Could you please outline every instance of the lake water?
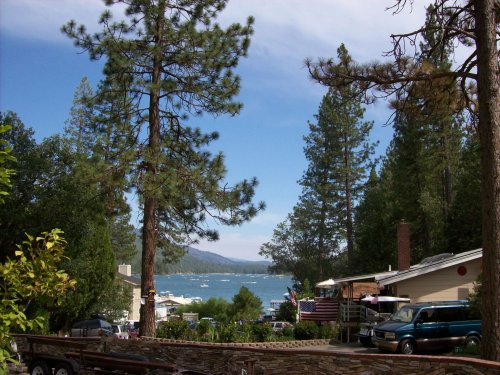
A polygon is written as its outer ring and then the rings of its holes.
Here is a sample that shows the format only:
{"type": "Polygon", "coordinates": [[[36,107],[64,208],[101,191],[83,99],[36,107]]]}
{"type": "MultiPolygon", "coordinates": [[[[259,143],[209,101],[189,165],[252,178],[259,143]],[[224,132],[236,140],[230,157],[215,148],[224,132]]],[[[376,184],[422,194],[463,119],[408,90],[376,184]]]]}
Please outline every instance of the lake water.
{"type": "Polygon", "coordinates": [[[263,307],[266,309],[270,307],[271,300],[283,300],[283,293],[287,293],[287,287],[292,287],[292,281],[289,276],[260,274],[176,274],[174,275],[156,275],[155,280],[156,290],[160,293],[165,293],[170,292],[176,296],[193,297],[200,297],[204,301],[211,297],[218,297],[223,298],[229,302],[232,302],[232,297],[237,294],[242,286],[246,287],[262,300],[263,307]]]}

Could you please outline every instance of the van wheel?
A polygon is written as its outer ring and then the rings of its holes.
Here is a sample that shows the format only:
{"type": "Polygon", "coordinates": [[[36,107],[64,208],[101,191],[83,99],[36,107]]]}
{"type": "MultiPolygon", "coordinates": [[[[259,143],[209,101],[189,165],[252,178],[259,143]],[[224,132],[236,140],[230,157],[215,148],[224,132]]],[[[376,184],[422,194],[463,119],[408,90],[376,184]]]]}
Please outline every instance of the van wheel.
{"type": "Polygon", "coordinates": [[[32,375],[50,375],[52,374],[52,370],[48,367],[47,363],[41,360],[37,360],[33,362],[32,362],[29,367],[29,374],[32,375]]]}
{"type": "Polygon", "coordinates": [[[403,340],[400,344],[400,353],[410,355],[415,353],[416,351],[416,346],[414,341],[410,339],[405,339],[407,340],[403,340]]]}
{"type": "Polygon", "coordinates": [[[468,336],[465,341],[464,346],[467,347],[476,347],[480,345],[481,341],[479,337],[477,336],[468,336]]]}

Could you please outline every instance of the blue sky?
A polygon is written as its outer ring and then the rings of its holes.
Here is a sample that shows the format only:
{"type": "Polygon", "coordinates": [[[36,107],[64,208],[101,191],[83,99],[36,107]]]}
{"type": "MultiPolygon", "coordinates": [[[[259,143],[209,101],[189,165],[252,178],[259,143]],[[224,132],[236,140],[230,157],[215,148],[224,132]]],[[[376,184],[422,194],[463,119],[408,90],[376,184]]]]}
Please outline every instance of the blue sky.
{"type": "MultiPolygon", "coordinates": [[[[365,62],[381,59],[383,52],[390,49],[390,34],[410,31],[419,27],[425,19],[425,2],[415,2],[413,8],[395,16],[385,9],[393,4],[395,0],[230,0],[219,21],[222,25],[245,21],[247,16],[253,15],[256,21],[248,58],[242,60],[236,72],[242,76],[242,89],[238,99],[245,104],[242,113],[237,118],[203,116],[191,119],[191,125],[207,130],[218,130],[221,138],[213,144],[213,150],[225,153],[229,183],[256,176],[259,181],[255,199],[265,201],[268,208],[251,222],[239,227],[220,228],[220,240],[215,243],[202,242],[194,247],[231,257],[253,260],[260,259],[258,252],[261,244],[270,240],[274,229],[290,213],[300,194],[300,187],[297,183],[307,165],[303,152],[303,137],[308,131],[307,121],[313,120],[326,89],[310,80],[303,59],[335,56],[339,43],[344,43],[355,60],[365,62]]],[[[90,31],[97,31],[97,18],[105,7],[101,0],[1,0],[0,5],[0,111],[12,110],[17,113],[25,124],[33,128],[38,141],[53,134],[61,132],[68,117],[75,89],[83,76],[88,76],[94,86],[101,78],[101,63],[90,62],[86,53],[81,54],[59,30],[62,24],[72,19],[87,26],[90,31]]],[[[385,101],[368,108],[364,119],[374,121],[372,139],[380,142],[378,153],[383,153],[391,138],[392,130],[386,124],[389,114],[385,101]]],[[[120,9],[112,6],[113,13],[119,15],[120,9]]],[[[133,219],[138,226],[139,216],[136,212],[133,219]]]]}

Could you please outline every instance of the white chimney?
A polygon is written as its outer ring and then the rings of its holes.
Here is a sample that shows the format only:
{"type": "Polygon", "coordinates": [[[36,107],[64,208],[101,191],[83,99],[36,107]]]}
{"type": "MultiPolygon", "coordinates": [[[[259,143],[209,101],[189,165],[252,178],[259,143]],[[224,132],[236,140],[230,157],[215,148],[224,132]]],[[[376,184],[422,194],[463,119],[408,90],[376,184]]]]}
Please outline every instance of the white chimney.
{"type": "Polygon", "coordinates": [[[118,271],[119,273],[130,277],[131,275],[131,265],[127,265],[123,264],[118,266],[118,271]]]}

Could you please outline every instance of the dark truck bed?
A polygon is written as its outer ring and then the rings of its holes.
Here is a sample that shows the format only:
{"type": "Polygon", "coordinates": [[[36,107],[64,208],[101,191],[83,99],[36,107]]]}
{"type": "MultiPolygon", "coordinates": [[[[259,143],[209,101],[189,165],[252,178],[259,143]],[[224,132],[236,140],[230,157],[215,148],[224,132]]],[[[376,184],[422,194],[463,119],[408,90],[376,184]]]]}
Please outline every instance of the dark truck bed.
{"type": "Polygon", "coordinates": [[[40,374],[40,370],[48,373],[42,375],[51,375],[51,369],[54,368],[54,375],[58,375],[58,370],[62,369],[61,373],[68,375],[72,375],[76,374],[81,370],[91,370],[103,374],[111,373],[116,374],[146,374],[153,370],[161,370],[165,374],[208,375],[210,374],[179,368],[174,364],[158,361],[151,361],[146,357],[139,355],[125,353],[92,351],[86,350],[87,342],[83,342],[68,338],[40,336],[27,336],[27,340],[29,345],[29,350],[22,355],[29,360],[29,369],[31,374],[34,367],[37,367],[37,373],[40,374]],[[61,355],[45,351],[35,351],[35,344],[47,346],[57,346],[70,349],[61,355]]]}

